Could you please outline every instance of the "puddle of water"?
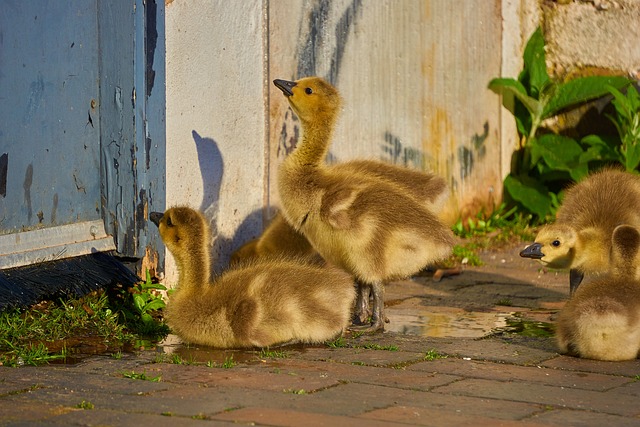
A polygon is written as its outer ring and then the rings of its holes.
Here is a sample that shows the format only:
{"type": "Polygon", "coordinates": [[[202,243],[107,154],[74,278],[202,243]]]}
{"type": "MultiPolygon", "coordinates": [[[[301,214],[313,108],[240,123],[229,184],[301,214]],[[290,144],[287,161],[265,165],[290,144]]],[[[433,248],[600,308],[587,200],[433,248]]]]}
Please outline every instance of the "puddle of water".
{"type": "Polygon", "coordinates": [[[550,337],[554,335],[555,331],[553,324],[545,322],[522,319],[522,317],[514,316],[506,319],[506,326],[497,329],[492,333],[497,334],[506,333],[515,334],[528,337],[550,337]]]}
{"type": "Polygon", "coordinates": [[[219,349],[188,344],[183,343],[178,336],[170,334],[161,342],[156,345],[156,351],[160,353],[168,356],[168,360],[175,356],[190,363],[206,363],[210,362],[221,365],[232,358],[234,362],[241,363],[259,363],[262,357],[266,357],[270,352],[273,354],[280,354],[285,353],[289,355],[293,353],[301,353],[305,351],[305,346],[301,344],[272,347],[263,351],[259,349],[219,349]]]}
{"type": "MultiPolygon", "coordinates": [[[[554,334],[553,324],[549,323],[523,319],[514,312],[491,311],[487,312],[466,311],[462,309],[450,307],[418,307],[404,308],[396,306],[385,313],[391,322],[385,325],[385,330],[410,335],[416,335],[424,337],[441,337],[478,338],[506,333],[534,337],[548,337],[554,334]]],[[[84,337],[52,343],[53,350],[63,346],[67,348],[67,357],[49,362],[55,364],[75,364],[93,355],[107,355],[118,352],[129,353],[142,349],[154,350],[158,353],[166,356],[165,360],[169,362],[175,357],[187,363],[212,363],[221,365],[230,360],[239,363],[260,363],[271,351],[277,357],[277,353],[291,356],[296,353],[303,353],[310,347],[301,344],[280,346],[266,349],[264,353],[258,349],[221,349],[185,344],[176,336],[170,334],[160,343],[136,342],[121,348],[108,348],[101,338],[84,337]]]]}
{"type": "Polygon", "coordinates": [[[385,313],[391,322],[385,325],[385,330],[406,334],[427,337],[446,337],[479,338],[490,334],[493,330],[508,326],[507,319],[513,316],[514,312],[476,312],[448,307],[425,307],[410,309],[388,310],[385,313]]]}

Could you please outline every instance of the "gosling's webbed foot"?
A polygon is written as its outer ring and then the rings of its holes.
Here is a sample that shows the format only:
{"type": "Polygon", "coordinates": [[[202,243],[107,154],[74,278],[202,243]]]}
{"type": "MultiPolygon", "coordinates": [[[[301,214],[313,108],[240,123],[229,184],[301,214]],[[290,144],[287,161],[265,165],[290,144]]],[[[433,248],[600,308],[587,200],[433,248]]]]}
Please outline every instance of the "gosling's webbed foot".
{"type": "Polygon", "coordinates": [[[370,298],[371,290],[371,286],[357,281],[357,298],[355,306],[353,319],[353,323],[357,325],[363,325],[367,324],[372,315],[369,302],[370,298]]]}
{"type": "Polygon", "coordinates": [[[360,325],[352,325],[347,329],[354,332],[373,333],[375,332],[384,331],[384,322],[382,321],[372,319],[371,323],[360,325]]]}
{"type": "Polygon", "coordinates": [[[365,325],[353,325],[350,330],[362,332],[375,332],[384,330],[384,324],[389,321],[384,314],[384,288],[381,282],[376,282],[369,288],[372,292],[373,296],[372,313],[370,323],[365,325]]]}

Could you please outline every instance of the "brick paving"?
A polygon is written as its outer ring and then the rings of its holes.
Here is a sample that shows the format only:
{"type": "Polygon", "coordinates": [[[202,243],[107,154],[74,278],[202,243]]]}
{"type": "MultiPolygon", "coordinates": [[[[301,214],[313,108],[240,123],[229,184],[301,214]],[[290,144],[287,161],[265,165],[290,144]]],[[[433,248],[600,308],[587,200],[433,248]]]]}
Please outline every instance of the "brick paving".
{"type": "MultiPolygon", "coordinates": [[[[339,346],[286,347],[271,355],[257,351],[223,351],[176,345],[124,355],[119,359],[107,355],[93,356],[75,364],[0,369],[0,426],[63,426],[72,425],[131,426],[261,425],[268,426],[528,426],[559,425],[568,426],[640,426],[640,361],[604,362],[577,359],[556,354],[553,337],[503,333],[477,338],[433,337],[389,332],[373,335],[347,336],[339,346]],[[133,372],[159,381],[126,378],[133,372]],[[231,357],[238,363],[229,369],[220,365],[231,357]],[[178,355],[184,363],[174,363],[178,355]]],[[[509,258],[491,255],[496,264],[467,270],[462,275],[434,284],[427,277],[417,278],[408,285],[389,286],[387,294],[391,319],[394,308],[405,313],[434,305],[458,314],[471,310],[484,313],[505,310],[521,313],[522,318],[552,321],[555,311],[548,307],[560,307],[568,288],[566,274],[543,272],[534,264],[515,264],[508,268],[509,258]],[[514,307],[497,307],[493,301],[508,298],[519,303],[514,307]]]]}

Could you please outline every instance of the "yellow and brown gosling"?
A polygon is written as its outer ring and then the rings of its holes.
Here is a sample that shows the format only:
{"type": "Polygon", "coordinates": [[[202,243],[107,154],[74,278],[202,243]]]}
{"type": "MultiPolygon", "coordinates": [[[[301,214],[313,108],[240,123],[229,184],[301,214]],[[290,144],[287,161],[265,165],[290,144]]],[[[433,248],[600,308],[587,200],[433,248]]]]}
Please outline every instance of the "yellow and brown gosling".
{"type": "Polygon", "coordinates": [[[637,228],[627,225],[621,225],[614,229],[611,247],[611,274],[580,286],[559,314],[556,327],[556,336],[559,352],[585,358],[612,361],[631,360],[638,357],[640,350],[640,234],[637,228]]]}
{"type": "Polygon", "coordinates": [[[177,288],[169,300],[165,312],[167,323],[174,333],[187,342],[221,348],[263,347],[295,342],[318,343],[338,337],[349,324],[355,294],[352,279],[347,273],[335,268],[320,267],[304,261],[273,258],[247,263],[229,270],[210,282],[210,232],[207,222],[199,212],[187,207],[174,207],[163,213],[153,212],[149,218],[158,225],[161,238],[175,259],[179,273],[177,288]]]}
{"type": "Polygon", "coordinates": [[[610,168],[592,174],[584,180],[568,189],[558,213],[556,222],[541,228],[533,244],[521,251],[521,256],[539,260],[545,266],[561,269],[570,269],[570,292],[575,292],[585,274],[603,274],[609,271],[609,255],[611,247],[611,235],[616,226],[626,223],[640,228],[640,176],[610,168]]]}
{"type": "Polygon", "coordinates": [[[436,206],[441,189],[432,197],[425,196],[422,201],[399,185],[365,170],[326,165],[324,161],[330,145],[335,124],[341,105],[341,98],[335,87],[319,77],[310,77],[295,81],[275,80],[274,84],[281,90],[301,122],[302,136],[296,148],[284,161],[278,170],[278,188],[283,216],[292,227],[302,233],[324,259],[352,274],[361,285],[370,289],[373,296],[372,319],[366,330],[379,330],[384,328],[384,284],[390,280],[410,276],[429,264],[447,257],[451,252],[454,242],[451,230],[437,218],[436,214],[425,204],[425,200],[433,200],[436,206]]]}

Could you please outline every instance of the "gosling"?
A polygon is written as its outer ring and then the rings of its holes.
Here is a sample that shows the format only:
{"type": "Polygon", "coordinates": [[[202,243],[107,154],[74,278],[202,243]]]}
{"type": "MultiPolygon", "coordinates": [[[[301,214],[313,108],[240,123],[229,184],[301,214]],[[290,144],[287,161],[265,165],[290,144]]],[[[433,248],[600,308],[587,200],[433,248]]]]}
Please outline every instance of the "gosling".
{"type": "Polygon", "coordinates": [[[355,295],[351,277],[343,271],[288,259],[272,258],[241,264],[210,281],[210,230],[202,214],[188,207],[174,207],[164,213],[152,212],[149,218],[158,226],[161,238],[175,259],[179,274],[177,289],[170,297],[165,312],[167,323],[174,333],[187,342],[221,348],[263,347],[293,343],[318,343],[338,337],[349,324],[355,295]]]}

